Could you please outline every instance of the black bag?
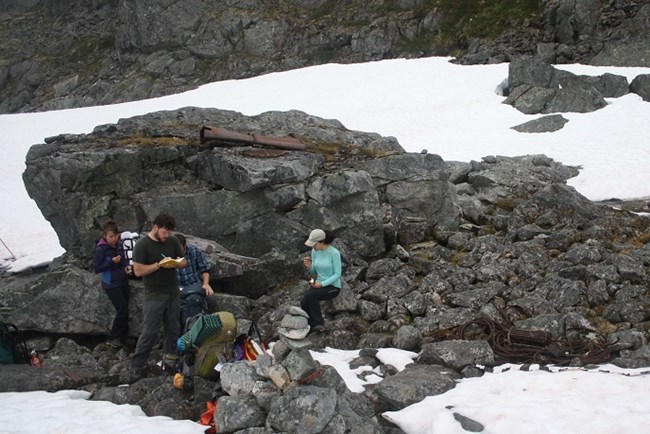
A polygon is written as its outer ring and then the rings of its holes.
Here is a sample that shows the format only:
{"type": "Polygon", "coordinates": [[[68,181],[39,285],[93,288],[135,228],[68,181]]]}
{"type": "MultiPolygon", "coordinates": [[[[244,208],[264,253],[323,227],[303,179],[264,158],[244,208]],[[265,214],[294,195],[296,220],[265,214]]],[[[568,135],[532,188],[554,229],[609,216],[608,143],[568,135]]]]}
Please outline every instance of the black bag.
{"type": "Polygon", "coordinates": [[[188,320],[200,314],[208,314],[208,308],[207,300],[203,288],[198,285],[194,285],[186,287],[182,287],[180,291],[181,304],[180,305],[180,326],[181,334],[186,333],[191,325],[188,324],[188,320]]]}
{"type": "Polygon", "coordinates": [[[7,323],[0,321],[0,364],[8,364],[12,363],[21,364],[29,364],[29,355],[22,332],[13,324],[7,323]]]}

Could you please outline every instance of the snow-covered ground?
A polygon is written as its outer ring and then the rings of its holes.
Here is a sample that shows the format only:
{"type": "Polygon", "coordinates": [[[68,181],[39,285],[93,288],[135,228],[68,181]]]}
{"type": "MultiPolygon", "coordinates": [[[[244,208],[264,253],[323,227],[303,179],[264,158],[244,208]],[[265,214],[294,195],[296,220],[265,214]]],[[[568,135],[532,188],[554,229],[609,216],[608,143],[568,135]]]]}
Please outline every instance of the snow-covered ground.
{"type": "MultiPolygon", "coordinates": [[[[624,370],[611,365],[605,365],[593,370],[572,369],[558,372],[535,370],[529,372],[519,371],[519,365],[504,365],[478,378],[464,379],[453,389],[443,394],[429,397],[400,411],[385,412],[383,416],[409,434],[467,434],[454,417],[455,412],[483,425],[485,434],[646,434],[650,420],[649,370],[624,370]]],[[[40,392],[0,393],[0,426],[4,434],[39,434],[46,433],[85,434],[90,430],[96,434],[110,434],[118,432],[148,434],[202,434],[205,427],[191,421],[175,421],[167,417],[146,417],[139,406],[117,405],[103,401],[87,401],[91,393],[83,391],[62,391],[54,393],[40,392]]],[[[360,380],[356,374],[371,370],[371,367],[350,368],[349,363],[358,355],[358,351],[346,351],[327,348],[325,353],[311,353],[321,363],[335,367],[351,391],[361,393],[365,385],[382,381],[379,375],[366,375],[366,380],[360,380]]],[[[414,360],[415,353],[394,349],[380,349],[377,356],[383,363],[392,365],[401,371],[414,360]]]]}

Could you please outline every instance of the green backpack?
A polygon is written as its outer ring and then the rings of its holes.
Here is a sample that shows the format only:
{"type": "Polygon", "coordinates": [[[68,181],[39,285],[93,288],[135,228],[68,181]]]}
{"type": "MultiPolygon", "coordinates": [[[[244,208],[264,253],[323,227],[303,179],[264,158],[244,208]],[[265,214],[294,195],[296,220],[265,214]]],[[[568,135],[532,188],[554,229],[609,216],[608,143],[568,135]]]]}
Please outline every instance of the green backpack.
{"type": "Polygon", "coordinates": [[[178,346],[180,351],[188,353],[184,359],[183,371],[187,372],[188,368],[193,374],[209,380],[217,380],[220,374],[215,369],[218,363],[226,363],[232,359],[234,343],[237,335],[237,325],[233,313],[223,311],[204,315],[198,315],[188,332],[179,338],[178,346]]]}

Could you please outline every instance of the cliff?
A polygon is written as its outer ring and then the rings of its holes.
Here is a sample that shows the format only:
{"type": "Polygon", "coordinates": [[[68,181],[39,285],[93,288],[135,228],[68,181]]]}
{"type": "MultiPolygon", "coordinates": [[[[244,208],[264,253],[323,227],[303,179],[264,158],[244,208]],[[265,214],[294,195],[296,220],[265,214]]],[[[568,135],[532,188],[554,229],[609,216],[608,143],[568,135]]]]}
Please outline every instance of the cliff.
{"type": "Polygon", "coordinates": [[[176,93],[213,81],[246,77],[330,62],[364,62],[398,57],[453,56],[461,63],[483,63],[506,62],[519,55],[538,55],[543,61],[555,63],[588,63],[601,65],[650,66],[650,46],[647,29],[650,25],[650,1],[613,2],[562,0],[491,1],[489,6],[475,0],[336,1],[329,0],[235,1],[197,0],[132,1],[106,0],[58,2],[54,0],[0,1],[0,113],[26,112],[116,103],[176,93]]]}

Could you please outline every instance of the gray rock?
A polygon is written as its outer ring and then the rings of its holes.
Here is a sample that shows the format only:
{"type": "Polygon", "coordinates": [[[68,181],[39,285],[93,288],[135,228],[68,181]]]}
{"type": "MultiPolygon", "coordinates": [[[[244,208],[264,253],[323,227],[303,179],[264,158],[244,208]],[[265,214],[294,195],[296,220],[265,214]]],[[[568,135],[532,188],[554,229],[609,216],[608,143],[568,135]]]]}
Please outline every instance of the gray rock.
{"type": "Polygon", "coordinates": [[[553,132],[562,129],[568,120],[561,115],[549,115],[547,116],[543,116],[537,119],[512,127],[515,131],[526,133],[536,133],[553,132]]]}
{"type": "Polygon", "coordinates": [[[414,326],[404,325],[399,328],[395,334],[393,341],[393,346],[397,348],[409,351],[415,351],[419,350],[420,344],[422,340],[422,337],[420,333],[414,326]]]}
{"type": "Polygon", "coordinates": [[[495,360],[493,350],[486,341],[467,341],[451,340],[449,341],[439,342],[423,345],[421,354],[417,358],[418,363],[433,364],[441,364],[458,371],[468,366],[476,365],[491,366],[495,366],[495,360]]]}
{"type": "Polygon", "coordinates": [[[373,282],[377,281],[383,277],[395,275],[399,269],[403,267],[403,265],[400,261],[393,258],[383,258],[371,262],[368,267],[365,278],[369,282],[373,282]]]}
{"type": "Polygon", "coordinates": [[[265,378],[269,378],[269,371],[273,363],[273,356],[266,353],[261,353],[263,354],[258,354],[255,360],[255,371],[257,375],[265,378]]]}
{"type": "Polygon", "coordinates": [[[301,340],[305,338],[308,334],[310,330],[309,325],[300,329],[282,327],[278,328],[278,333],[283,336],[291,340],[301,340]]]}
{"type": "Polygon", "coordinates": [[[282,362],[282,366],[284,366],[291,380],[294,381],[301,379],[303,376],[316,369],[320,365],[312,357],[308,350],[304,349],[296,349],[286,356],[282,362]]]}
{"type": "Polygon", "coordinates": [[[330,314],[334,314],[342,312],[354,312],[357,310],[358,302],[353,292],[345,284],[341,289],[341,290],[338,296],[333,299],[322,302],[322,310],[330,314]]]}
{"type": "MultiPolygon", "coordinates": [[[[275,385],[275,381],[257,381],[253,389],[253,395],[256,400],[257,404],[261,407],[268,413],[272,399],[280,394],[281,394],[281,389],[275,385]]],[[[286,376],[287,381],[289,376],[286,376]]],[[[288,385],[288,380],[285,386],[288,385]]],[[[278,364],[273,366],[279,366],[278,364]]]]}
{"type": "Polygon", "coordinates": [[[373,302],[365,300],[358,300],[358,310],[360,314],[365,320],[370,321],[375,321],[381,319],[383,316],[383,310],[381,306],[373,302]]]}
{"type": "Polygon", "coordinates": [[[241,362],[228,363],[223,366],[220,373],[220,379],[223,390],[230,395],[250,395],[256,382],[258,377],[255,371],[255,367],[247,361],[239,361],[241,362]]]}
{"type": "Polygon", "coordinates": [[[631,92],[638,94],[645,101],[650,102],[650,74],[638,74],[632,81],[629,88],[631,92]]]}
{"type": "Polygon", "coordinates": [[[428,396],[437,395],[452,389],[455,387],[455,380],[460,376],[449,369],[434,365],[407,365],[406,369],[384,380],[376,385],[374,392],[377,396],[379,405],[382,411],[395,411],[400,410],[423,399],[428,396]]]}
{"type": "Polygon", "coordinates": [[[548,332],[553,338],[558,339],[562,338],[564,335],[564,316],[560,314],[542,314],[530,319],[521,320],[514,323],[515,327],[527,330],[548,332]]]}
{"type": "Polygon", "coordinates": [[[610,73],[606,73],[598,77],[586,76],[581,76],[585,83],[592,85],[595,88],[606,98],[617,98],[625,95],[630,92],[630,86],[626,77],[612,74],[610,73]]]}
{"type": "Polygon", "coordinates": [[[616,358],[611,362],[615,365],[623,368],[632,369],[636,369],[650,366],[650,348],[648,345],[644,345],[644,346],[635,351],[633,351],[622,353],[621,357],[616,358]]]}
{"type": "Polygon", "coordinates": [[[482,424],[457,412],[453,412],[454,419],[459,422],[461,426],[465,431],[472,432],[482,432],[486,427],[482,424]]]}
{"type": "Polygon", "coordinates": [[[308,326],[307,318],[303,316],[293,315],[285,315],[282,320],[280,326],[284,328],[293,329],[302,329],[308,326]]]}
{"type": "MultiPolygon", "coordinates": [[[[54,272],[42,275],[21,292],[22,298],[15,298],[13,312],[9,317],[9,321],[18,325],[21,329],[63,334],[78,334],[101,335],[107,334],[115,314],[106,294],[101,290],[89,291],[88,288],[98,288],[99,282],[97,275],[72,266],[65,266],[54,272]],[[42,306],[49,306],[48,310],[44,311],[42,306]],[[70,303],[70,299],[76,300],[75,304],[70,303]],[[85,306],[81,310],[78,306],[85,306]]],[[[141,315],[137,314],[143,295],[141,285],[133,284],[131,294],[130,334],[135,335],[139,331],[141,315]]]]}
{"type": "Polygon", "coordinates": [[[299,386],[288,390],[281,396],[276,397],[272,400],[269,414],[266,423],[276,430],[289,433],[320,433],[334,416],[337,402],[337,393],[332,389],[322,388],[311,386],[299,386]]]}
{"type": "Polygon", "coordinates": [[[76,376],[79,380],[74,379],[58,366],[48,366],[46,361],[43,368],[35,369],[31,365],[7,364],[2,366],[2,370],[3,380],[0,384],[0,392],[48,391],[53,392],[65,389],[74,389],[85,384],[99,383],[109,381],[105,371],[81,367],[68,368],[68,372],[76,376]]]}
{"type": "Polygon", "coordinates": [[[602,256],[596,246],[592,246],[584,244],[578,244],[573,246],[569,249],[565,255],[565,259],[575,264],[581,264],[586,265],[596,263],[601,261],[602,256]]]}
{"type": "Polygon", "coordinates": [[[52,366],[67,367],[80,366],[95,370],[101,369],[100,365],[89,349],[80,345],[68,338],[61,338],[56,343],[54,347],[47,352],[47,365],[52,366]]]}
{"type": "Polygon", "coordinates": [[[450,294],[445,297],[445,300],[449,305],[459,307],[465,307],[477,310],[479,309],[499,293],[499,289],[493,286],[492,287],[480,288],[468,291],[459,292],[450,294]]]}
{"type": "Polygon", "coordinates": [[[647,340],[644,334],[637,330],[624,330],[615,332],[609,335],[608,339],[609,349],[612,351],[629,350],[633,350],[635,351],[647,345],[647,340]]]}
{"type": "Polygon", "coordinates": [[[646,281],[648,277],[643,265],[631,257],[624,255],[617,255],[613,257],[614,265],[616,265],[618,273],[623,280],[628,280],[633,283],[641,283],[646,281]]]}
{"type": "Polygon", "coordinates": [[[363,299],[377,303],[381,303],[385,302],[390,298],[399,298],[411,291],[411,281],[405,274],[399,274],[396,276],[384,277],[365,291],[363,292],[362,297],[363,299]]]}
{"type": "Polygon", "coordinates": [[[263,427],[266,419],[266,412],[260,407],[252,396],[222,396],[217,400],[216,407],[214,414],[214,421],[218,433],[232,433],[243,429],[255,427],[263,427]]]}
{"type": "MultiPolygon", "coordinates": [[[[346,390],[343,394],[339,395],[336,410],[339,417],[337,421],[341,429],[337,432],[353,432],[361,434],[373,434],[381,431],[380,427],[375,418],[371,401],[363,394],[353,393],[346,390]]],[[[330,427],[334,421],[334,417],[327,426],[330,427]]]]}
{"type": "Polygon", "coordinates": [[[610,88],[620,88],[620,84],[609,77],[598,79],[580,77],[565,71],[559,71],[535,58],[521,58],[510,62],[508,81],[510,89],[509,95],[504,102],[527,114],[542,113],[573,112],[585,113],[597,110],[607,105],[603,95],[598,89],[602,90],[609,95],[621,92],[610,88]]]}
{"type": "Polygon", "coordinates": [[[288,312],[291,315],[303,316],[302,317],[308,318],[308,315],[304,310],[297,306],[290,306],[288,312]]]}

